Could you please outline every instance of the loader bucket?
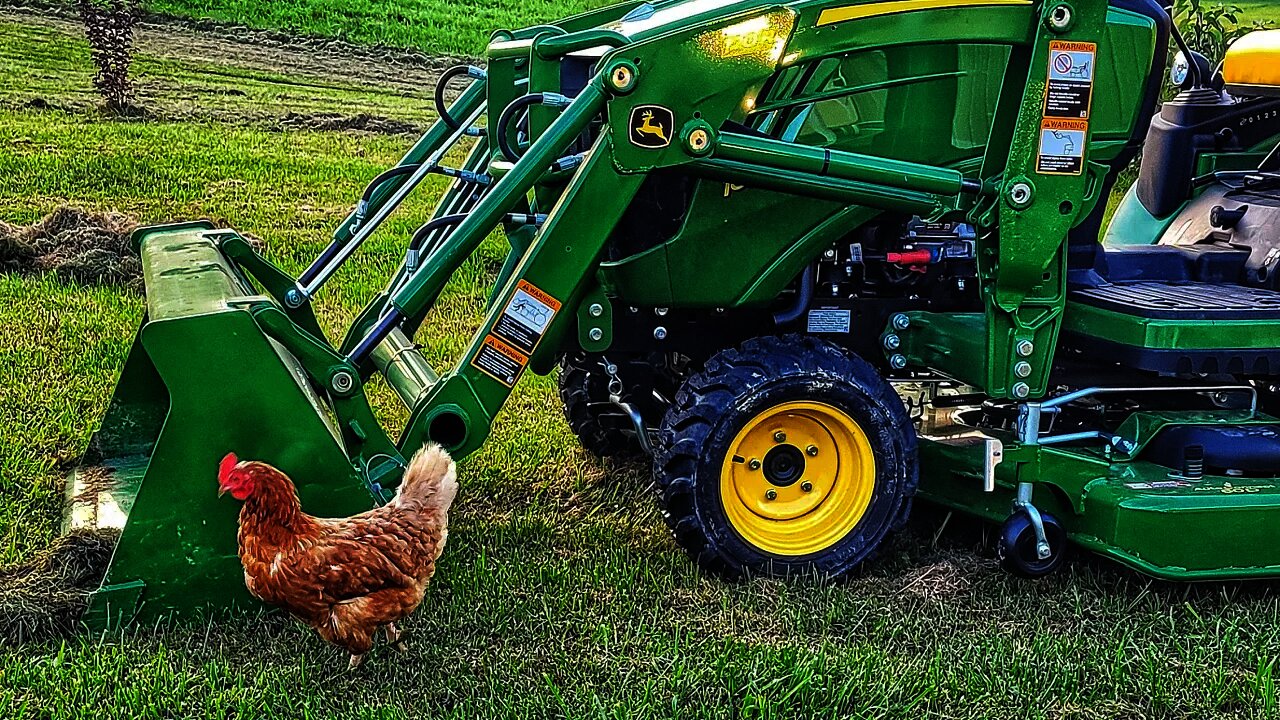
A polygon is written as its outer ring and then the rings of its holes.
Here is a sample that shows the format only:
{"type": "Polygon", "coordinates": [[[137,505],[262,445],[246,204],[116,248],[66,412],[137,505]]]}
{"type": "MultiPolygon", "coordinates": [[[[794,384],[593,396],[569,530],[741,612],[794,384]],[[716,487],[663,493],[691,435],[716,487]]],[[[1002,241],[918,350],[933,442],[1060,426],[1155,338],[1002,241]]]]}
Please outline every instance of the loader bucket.
{"type": "Polygon", "coordinates": [[[101,587],[92,596],[84,620],[95,629],[124,622],[210,612],[251,603],[236,552],[238,502],[218,497],[216,466],[228,451],[276,465],[296,480],[304,508],[321,516],[349,515],[372,507],[373,498],[340,445],[339,435],[322,399],[313,390],[295,358],[261,332],[245,304],[266,301],[218,248],[231,232],[201,222],[139,229],[133,238],[142,259],[146,288],[147,315],[129,353],[111,403],[81,462],[69,477],[65,529],[119,533],[118,543],[101,587]]]}

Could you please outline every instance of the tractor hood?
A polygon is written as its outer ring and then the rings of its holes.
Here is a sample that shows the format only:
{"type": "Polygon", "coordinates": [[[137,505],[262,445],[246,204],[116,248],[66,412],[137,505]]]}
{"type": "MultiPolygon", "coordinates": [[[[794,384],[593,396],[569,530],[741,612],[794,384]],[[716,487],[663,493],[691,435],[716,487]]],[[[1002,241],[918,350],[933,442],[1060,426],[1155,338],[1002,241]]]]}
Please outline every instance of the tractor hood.
{"type": "Polygon", "coordinates": [[[639,5],[618,21],[605,25],[606,29],[614,30],[634,40],[652,36],[679,27],[688,27],[701,18],[721,17],[752,8],[772,4],[758,0],[686,0],[681,2],[639,5]]]}

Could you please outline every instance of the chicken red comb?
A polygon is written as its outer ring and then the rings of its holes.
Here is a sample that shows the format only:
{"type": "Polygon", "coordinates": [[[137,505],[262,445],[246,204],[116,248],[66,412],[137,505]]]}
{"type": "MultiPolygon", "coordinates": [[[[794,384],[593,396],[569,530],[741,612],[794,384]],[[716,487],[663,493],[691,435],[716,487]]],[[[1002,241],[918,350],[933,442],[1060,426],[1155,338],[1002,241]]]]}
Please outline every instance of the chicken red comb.
{"type": "Polygon", "coordinates": [[[233,452],[227,454],[220,463],[219,468],[219,480],[220,484],[226,484],[231,473],[239,462],[237,456],[233,452]]]}

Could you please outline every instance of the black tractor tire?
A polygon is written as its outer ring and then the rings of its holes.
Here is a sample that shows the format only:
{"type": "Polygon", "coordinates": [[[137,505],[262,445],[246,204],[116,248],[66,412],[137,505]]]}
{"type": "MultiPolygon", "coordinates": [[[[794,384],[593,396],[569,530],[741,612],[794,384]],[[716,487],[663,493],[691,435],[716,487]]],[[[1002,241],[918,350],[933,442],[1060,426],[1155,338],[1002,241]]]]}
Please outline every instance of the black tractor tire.
{"type": "Polygon", "coordinates": [[[683,384],[664,419],[655,458],[655,479],[664,516],[678,544],[705,570],[730,579],[747,575],[841,577],[871,558],[888,534],[905,523],[918,482],[917,439],[905,406],[890,384],[866,361],[825,340],[800,335],[756,338],[717,354],[683,384]],[[816,516],[800,504],[797,518],[744,515],[737,505],[748,508],[757,496],[743,497],[739,477],[763,487],[766,501],[824,503],[837,496],[835,486],[854,487],[866,499],[859,515],[840,506],[816,516]],[[832,434],[833,455],[820,457],[817,442],[804,449],[808,459],[785,447],[787,433],[769,428],[793,428],[798,443],[823,435],[807,433],[806,408],[816,408],[840,423],[843,416],[861,430],[861,441],[841,445],[832,434]],[[773,533],[779,522],[809,522],[805,527],[787,526],[799,541],[755,542],[735,526],[733,516],[745,528],[773,533]],[[819,461],[863,468],[857,480],[828,480],[821,489],[823,467],[819,461]],[[736,451],[765,448],[771,440],[778,443],[756,464],[736,451]],[[823,546],[803,553],[807,536],[823,535],[823,546]],[[795,493],[794,487],[826,499],[818,501],[795,493]],[[748,444],[763,429],[763,443],[748,444]],[[870,455],[874,464],[858,466],[870,455]],[[743,475],[758,468],[763,475],[743,475]]]}
{"type": "MultiPolygon", "coordinates": [[[[609,378],[604,369],[604,359],[601,355],[582,351],[562,354],[559,364],[558,387],[565,417],[573,433],[588,452],[600,458],[637,458],[645,453],[628,417],[610,402],[609,378]]],[[[655,423],[667,408],[653,397],[654,390],[672,397],[680,379],[677,369],[671,360],[659,352],[637,356],[611,353],[607,356],[617,364],[619,375],[624,384],[624,400],[636,407],[649,423],[655,423]]]]}

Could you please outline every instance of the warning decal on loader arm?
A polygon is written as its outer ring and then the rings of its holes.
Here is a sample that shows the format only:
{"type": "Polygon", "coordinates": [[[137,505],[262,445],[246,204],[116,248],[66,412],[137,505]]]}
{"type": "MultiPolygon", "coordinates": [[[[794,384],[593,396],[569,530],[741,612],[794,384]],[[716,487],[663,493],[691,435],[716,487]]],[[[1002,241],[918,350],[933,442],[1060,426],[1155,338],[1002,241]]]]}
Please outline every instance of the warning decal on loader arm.
{"type": "Polygon", "coordinates": [[[471,361],[472,365],[509,388],[514,387],[529,358],[490,334],[484,338],[483,345],[471,361]]]}
{"type": "Polygon", "coordinates": [[[552,319],[561,306],[560,302],[550,295],[525,280],[519,280],[516,291],[511,300],[492,328],[492,334],[508,343],[526,354],[531,354],[541,340],[552,319]]]}
{"type": "Polygon", "coordinates": [[[1036,173],[1048,175],[1079,175],[1083,173],[1085,149],[1088,135],[1097,51],[1096,43],[1061,41],[1051,41],[1050,46],[1047,77],[1036,167],[1036,173]]]}
{"type": "Polygon", "coordinates": [[[1041,174],[1060,175],[1079,175],[1083,170],[1083,159],[1088,127],[1088,122],[1084,120],[1058,120],[1047,118],[1041,124],[1039,151],[1036,171],[1041,174]]]}
{"type": "Polygon", "coordinates": [[[1046,88],[1043,117],[1087,119],[1090,113],[1093,88],[1097,46],[1093,43],[1051,41],[1050,46],[1048,80],[1046,88]]]}

